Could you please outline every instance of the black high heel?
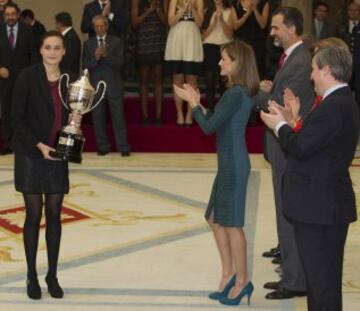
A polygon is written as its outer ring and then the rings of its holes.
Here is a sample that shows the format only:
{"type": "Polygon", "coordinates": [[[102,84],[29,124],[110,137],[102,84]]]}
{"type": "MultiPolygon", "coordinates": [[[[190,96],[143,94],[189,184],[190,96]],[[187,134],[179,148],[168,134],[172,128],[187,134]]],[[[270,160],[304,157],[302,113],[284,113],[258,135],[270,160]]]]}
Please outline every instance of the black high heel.
{"type": "Polygon", "coordinates": [[[31,279],[27,279],[26,285],[27,289],[27,296],[31,299],[37,300],[41,299],[41,294],[42,296],[41,290],[38,279],[37,278],[33,278],[31,279]]]}
{"type": "Polygon", "coordinates": [[[48,288],[48,291],[51,297],[60,299],[63,298],[64,294],[64,293],[58,282],[58,279],[55,277],[46,277],[45,280],[47,284],[48,288]]]}

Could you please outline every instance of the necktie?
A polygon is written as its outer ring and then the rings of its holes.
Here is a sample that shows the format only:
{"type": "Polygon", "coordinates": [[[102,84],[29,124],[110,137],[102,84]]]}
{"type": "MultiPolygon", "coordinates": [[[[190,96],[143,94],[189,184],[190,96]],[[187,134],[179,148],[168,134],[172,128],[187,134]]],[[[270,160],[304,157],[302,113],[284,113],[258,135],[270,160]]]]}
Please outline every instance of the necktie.
{"type": "MultiPolygon", "coordinates": [[[[317,96],[314,101],[310,109],[309,113],[316,109],[321,103],[322,101],[322,96],[317,96]]],[[[293,129],[294,132],[299,132],[301,130],[303,123],[304,119],[302,118],[300,118],[296,123],[293,129]]]]}
{"type": "Polygon", "coordinates": [[[278,63],[278,68],[276,69],[280,70],[283,65],[285,61],[286,56],[287,56],[285,52],[284,51],[281,55],[281,56],[278,63]]]}
{"type": "Polygon", "coordinates": [[[8,39],[9,45],[12,50],[14,49],[15,38],[14,36],[13,27],[10,27],[8,39]]]}
{"type": "Polygon", "coordinates": [[[103,38],[99,38],[99,46],[103,46],[104,44],[104,39],[103,38]]]}
{"type": "Polygon", "coordinates": [[[317,108],[321,103],[322,99],[322,96],[317,96],[314,101],[312,107],[311,105],[310,112],[311,112],[317,108]]]}
{"type": "Polygon", "coordinates": [[[13,27],[10,27],[9,34],[9,38],[8,36],[10,48],[13,50],[15,47],[15,40],[14,31],[13,27]]]}

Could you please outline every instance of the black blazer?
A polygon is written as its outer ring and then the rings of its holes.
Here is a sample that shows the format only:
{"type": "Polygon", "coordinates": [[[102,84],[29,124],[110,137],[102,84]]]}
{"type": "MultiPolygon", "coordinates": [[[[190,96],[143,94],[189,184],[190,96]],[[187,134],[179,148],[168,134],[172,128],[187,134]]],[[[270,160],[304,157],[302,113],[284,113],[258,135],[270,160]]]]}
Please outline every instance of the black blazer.
{"type": "Polygon", "coordinates": [[[81,49],[81,42],[75,30],[73,28],[67,32],[64,37],[64,41],[66,49],[66,52],[64,56],[60,65],[64,70],[68,70],[76,74],[79,74],[80,67],[81,49]]]}
{"type": "Polygon", "coordinates": [[[34,23],[31,27],[32,27],[33,40],[34,39],[36,49],[39,50],[41,42],[41,37],[46,33],[46,29],[44,25],[38,21],[36,19],[34,23]]]}
{"type": "Polygon", "coordinates": [[[14,83],[20,71],[38,60],[37,52],[34,44],[31,27],[23,23],[19,23],[19,25],[15,49],[11,50],[8,40],[6,25],[5,23],[0,25],[0,67],[4,67],[8,69],[10,73],[10,77],[7,79],[0,78],[0,87],[3,91],[11,87],[14,83]]]}
{"type": "Polygon", "coordinates": [[[282,146],[288,153],[288,159],[283,182],[283,205],[285,215],[291,219],[299,222],[324,225],[344,224],[357,220],[355,197],[349,172],[349,167],[353,159],[358,140],[359,126],[359,112],[355,101],[349,87],[344,87],[335,91],[325,98],[319,107],[305,118],[302,129],[296,134],[288,125],[282,126],[279,131],[279,139],[282,146]]]}
{"type": "MultiPolygon", "coordinates": [[[[47,144],[50,136],[55,116],[52,98],[44,66],[40,63],[29,67],[23,70],[16,81],[14,89],[12,107],[12,124],[14,132],[12,143],[13,152],[23,153],[31,157],[42,157],[41,153],[36,146],[40,142],[47,144]]],[[[64,107],[63,112],[63,125],[67,124],[68,112],[64,107]]],[[[62,90],[62,95],[65,100],[66,97],[66,86],[62,90]]]]}
{"type": "MultiPolygon", "coordinates": [[[[111,10],[115,17],[112,20],[108,19],[109,25],[108,34],[111,34],[120,37],[126,29],[128,22],[128,0],[111,0],[111,10]]],[[[81,31],[84,33],[88,33],[89,38],[95,36],[92,23],[92,18],[97,15],[101,15],[102,13],[98,0],[94,0],[89,3],[85,5],[82,18],[81,25],[81,31]]]]}

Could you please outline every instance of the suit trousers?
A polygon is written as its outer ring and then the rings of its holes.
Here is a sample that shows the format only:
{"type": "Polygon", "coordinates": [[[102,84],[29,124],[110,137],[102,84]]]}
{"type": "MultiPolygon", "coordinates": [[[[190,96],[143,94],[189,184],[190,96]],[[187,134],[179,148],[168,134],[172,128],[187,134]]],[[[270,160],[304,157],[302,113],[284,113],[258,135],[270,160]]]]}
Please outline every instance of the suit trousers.
{"type": "Polygon", "coordinates": [[[284,215],[282,201],[282,184],[285,168],[279,168],[272,166],[272,175],[274,192],[276,211],[277,230],[282,262],[281,266],[283,274],[282,277],[282,286],[286,289],[296,291],[306,291],[306,285],[303,267],[300,258],[295,238],[294,227],[293,223],[288,220],[284,215]]]}
{"type": "Polygon", "coordinates": [[[308,311],[342,311],[342,277],[344,249],[348,228],[348,224],[328,226],[301,223],[295,222],[295,235],[301,258],[305,270],[307,289],[308,287],[307,297],[308,311]]]}
{"type": "MultiPolygon", "coordinates": [[[[107,100],[110,110],[112,125],[114,133],[116,147],[119,152],[130,151],[130,147],[127,142],[126,126],[125,121],[123,109],[123,96],[113,96],[115,97],[108,96],[107,100]]],[[[95,134],[96,142],[98,151],[110,151],[111,149],[110,141],[109,141],[106,129],[106,112],[105,99],[92,112],[92,117],[95,134]]]]}

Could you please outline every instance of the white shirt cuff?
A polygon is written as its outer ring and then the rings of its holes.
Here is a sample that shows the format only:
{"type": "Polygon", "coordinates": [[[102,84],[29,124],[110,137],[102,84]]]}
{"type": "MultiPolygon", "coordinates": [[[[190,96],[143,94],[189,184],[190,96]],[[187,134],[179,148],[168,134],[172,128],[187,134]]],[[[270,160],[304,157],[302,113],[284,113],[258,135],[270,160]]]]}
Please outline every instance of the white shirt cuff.
{"type": "Polygon", "coordinates": [[[284,121],[280,121],[280,122],[276,124],[274,131],[276,136],[278,137],[278,133],[280,129],[282,126],[287,124],[288,123],[284,121]]]}
{"type": "Polygon", "coordinates": [[[108,18],[111,22],[112,21],[114,17],[114,13],[110,13],[108,16],[108,18]]]}

